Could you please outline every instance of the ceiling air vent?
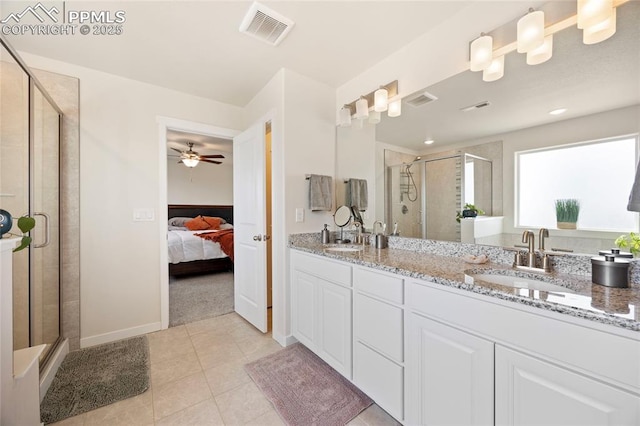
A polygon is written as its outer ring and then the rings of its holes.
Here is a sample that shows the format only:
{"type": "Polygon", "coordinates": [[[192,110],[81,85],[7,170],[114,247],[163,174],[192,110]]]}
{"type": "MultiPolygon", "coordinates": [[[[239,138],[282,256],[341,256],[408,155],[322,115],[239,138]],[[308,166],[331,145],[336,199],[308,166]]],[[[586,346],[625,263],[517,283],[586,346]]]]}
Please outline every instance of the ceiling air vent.
{"type": "Polygon", "coordinates": [[[269,8],[254,1],[244,18],[240,26],[239,31],[247,34],[274,46],[278,45],[288,33],[294,25],[293,21],[281,15],[269,8]]]}
{"type": "Polygon", "coordinates": [[[418,107],[439,99],[436,96],[429,93],[425,91],[426,92],[420,92],[416,94],[409,96],[405,101],[405,103],[414,107],[418,107]]]}
{"type": "Polygon", "coordinates": [[[466,112],[479,109],[490,106],[491,105],[489,101],[482,101],[482,102],[472,105],[459,109],[461,110],[459,111],[466,112]]]}

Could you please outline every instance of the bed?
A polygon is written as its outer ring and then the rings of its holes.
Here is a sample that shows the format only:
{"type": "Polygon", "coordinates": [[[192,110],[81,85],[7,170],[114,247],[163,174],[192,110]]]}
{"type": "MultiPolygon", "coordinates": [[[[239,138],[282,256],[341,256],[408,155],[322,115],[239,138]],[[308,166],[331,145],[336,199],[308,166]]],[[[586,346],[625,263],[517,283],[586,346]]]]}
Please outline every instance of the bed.
{"type": "MultiPolygon", "coordinates": [[[[233,270],[233,263],[229,257],[222,252],[219,244],[193,235],[199,231],[190,231],[176,227],[168,226],[169,274],[173,276],[233,270]]],[[[170,221],[175,218],[204,216],[219,217],[225,220],[229,225],[233,225],[233,206],[227,205],[168,205],[168,217],[170,221]]]]}

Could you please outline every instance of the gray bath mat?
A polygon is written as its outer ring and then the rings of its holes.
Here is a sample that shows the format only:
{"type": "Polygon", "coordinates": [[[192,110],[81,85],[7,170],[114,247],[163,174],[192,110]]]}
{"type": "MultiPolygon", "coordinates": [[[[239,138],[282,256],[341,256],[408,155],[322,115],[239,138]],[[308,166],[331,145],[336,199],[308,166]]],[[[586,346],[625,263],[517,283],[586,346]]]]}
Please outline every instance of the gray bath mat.
{"type": "Polygon", "coordinates": [[[336,371],[301,344],[297,343],[284,349],[246,365],[245,369],[259,388],[274,405],[281,418],[289,425],[304,425],[327,426],[345,425],[371,404],[372,400],[336,371]]]}
{"type": "Polygon", "coordinates": [[[146,336],[142,336],[71,352],[66,356],[41,404],[41,420],[46,424],[53,423],[142,393],[149,388],[149,350],[146,336]]]}

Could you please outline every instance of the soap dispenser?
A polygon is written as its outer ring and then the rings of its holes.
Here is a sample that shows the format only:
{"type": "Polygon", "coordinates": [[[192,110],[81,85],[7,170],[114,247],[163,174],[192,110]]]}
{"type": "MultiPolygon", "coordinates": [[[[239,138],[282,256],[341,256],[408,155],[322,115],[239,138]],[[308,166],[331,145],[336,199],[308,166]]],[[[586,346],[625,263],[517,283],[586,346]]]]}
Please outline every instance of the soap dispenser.
{"type": "Polygon", "coordinates": [[[323,244],[327,244],[330,243],[330,232],[327,228],[328,224],[324,224],[324,228],[321,232],[321,239],[323,244]]]}

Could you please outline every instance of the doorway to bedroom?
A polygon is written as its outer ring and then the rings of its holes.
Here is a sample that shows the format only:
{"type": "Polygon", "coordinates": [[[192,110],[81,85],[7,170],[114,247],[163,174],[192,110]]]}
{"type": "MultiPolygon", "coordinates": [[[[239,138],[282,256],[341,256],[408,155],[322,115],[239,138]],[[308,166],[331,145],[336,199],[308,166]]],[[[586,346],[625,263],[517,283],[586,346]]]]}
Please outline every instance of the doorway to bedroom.
{"type": "Polygon", "coordinates": [[[167,129],[166,135],[167,149],[167,233],[169,272],[169,328],[234,312],[233,239],[233,139],[191,132],[167,129]]]}

